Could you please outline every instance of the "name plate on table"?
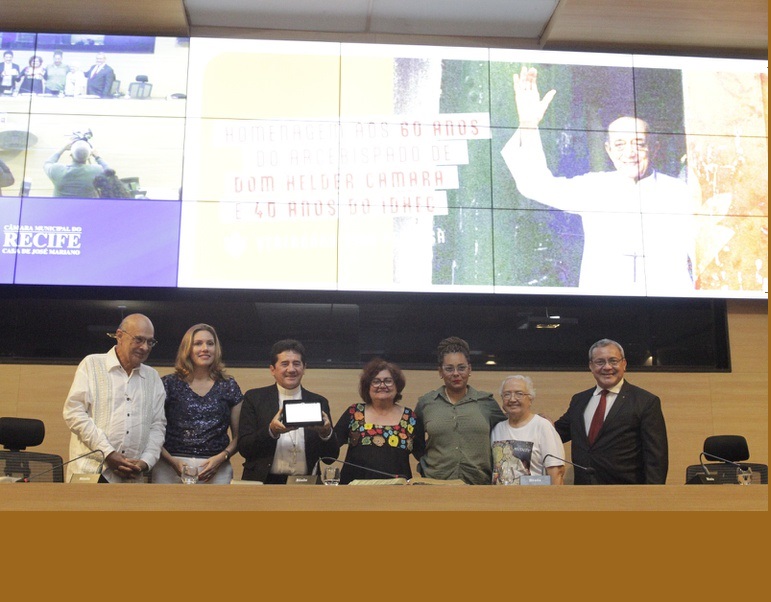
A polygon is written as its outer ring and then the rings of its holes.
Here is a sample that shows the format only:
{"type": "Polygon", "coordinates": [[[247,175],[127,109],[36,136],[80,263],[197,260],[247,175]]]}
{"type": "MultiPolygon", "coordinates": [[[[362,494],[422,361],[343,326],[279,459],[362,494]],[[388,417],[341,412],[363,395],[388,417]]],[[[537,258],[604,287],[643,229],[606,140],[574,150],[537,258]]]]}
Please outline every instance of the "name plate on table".
{"type": "Polygon", "coordinates": [[[524,475],[519,478],[519,485],[551,485],[551,477],[548,475],[524,475]]]}
{"type": "Polygon", "coordinates": [[[70,479],[69,483],[99,483],[100,474],[73,474],[70,479]]]}
{"type": "Polygon", "coordinates": [[[315,485],[320,484],[320,479],[318,475],[288,475],[286,485],[315,485]]]}

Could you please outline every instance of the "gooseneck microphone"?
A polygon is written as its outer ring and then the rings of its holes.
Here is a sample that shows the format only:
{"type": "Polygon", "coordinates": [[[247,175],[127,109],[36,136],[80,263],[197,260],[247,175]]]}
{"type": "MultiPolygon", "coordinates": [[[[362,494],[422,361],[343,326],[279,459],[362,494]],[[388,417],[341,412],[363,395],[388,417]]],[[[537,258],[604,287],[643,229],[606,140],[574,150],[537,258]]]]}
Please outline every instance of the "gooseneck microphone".
{"type": "Polygon", "coordinates": [[[98,467],[97,474],[101,473],[103,465],[105,461],[105,455],[101,450],[97,449],[86,453],[55,466],[20,480],[16,482],[30,482],[41,476],[49,473],[57,469],[62,468],[70,463],[97,453],[101,455],[101,461],[98,467]]]}
{"type": "Polygon", "coordinates": [[[546,469],[545,462],[546,458],[551,457],[571,465],[582,470],[586,472],[586,474],[591,475],[595,474],[595,469],[591,467],[587,467],[579,465],[565,459],[552,454],[547,454],[543,457],[544,467],[544,472],[546,469]]]}
{"type": "Polygon", "coordinates": [[[701,452],[699,457],[701,466],[706,476],[709,477],[713,476],[704,462],[705,454],[704,452],[701,452]]]}
{"type": "Polygon", "coordinates": [[[705,452],[701,452],[700,456],[701,464],[704,469],[706,474],[710,474],[706,465],[704,464],[703,459],[705,457],[711,460],[715,460],[721,462],[737,467],[738,469],[745,470],[745,468],[740,464],[712,454],[705,452]]]}
{"type": "Polygon", "coordinates": [[[330,457],[321,457],[318,461],[323,461],[327,464],[335,463],[340,463],[344,465],[347,465],[361,469],[393,479],[403,478],[409,480],[406,476],[392,473],[389,473],[353,463],[348,461],[330,457]]]}

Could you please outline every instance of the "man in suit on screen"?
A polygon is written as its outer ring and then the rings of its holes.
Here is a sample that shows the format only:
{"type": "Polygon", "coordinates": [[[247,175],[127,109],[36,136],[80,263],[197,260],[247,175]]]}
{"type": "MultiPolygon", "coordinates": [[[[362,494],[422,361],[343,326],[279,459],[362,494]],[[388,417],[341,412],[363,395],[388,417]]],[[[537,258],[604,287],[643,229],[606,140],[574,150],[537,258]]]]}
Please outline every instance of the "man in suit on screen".
{"type": "Polygon", "coordinates": [[[301,383],[306,368],[305,349],[301,342],[291,339],[285,339],[274,344],[271,350],[270,371],[275,381],[273,385],[249,390],[245,393],[239,426],[238,451],[245,459],[242,479],[247,480],[261,481],[267,484],[285,484],[290,475],[310,475],[322,456],[338,457],[339,448],[332,430],[329,402],[326,398],[302,388],[301,383]],[[282,422],[282,412],[284,400],[301,399],[306,402],[321,402],[323,426],[289,427],[282,422]]]}
{"type": "Polygon", "coordinates": [[[115,79],[115,75],[114,71],[110,66],[106,64],[106,57],[104,53],[98,53],[96,56],[96,62],[85,74],[87,81],[87,94],[98,96],[104,98],[109,98],[112,96],[111,91],[112,85],[115,79]]]}
{"type": "Polygon", "coordinates": [[[609,339],[601,339],[592,345],[589,351],[589,367],[596,381],[595,387],[574,395],[565,414],[553,424],[564,443],[572,440],[572,460],[577,466],[574,473],[574,484],[665,484],[668,468],[668,444],[665,423],[659,397],[626,381],[624,377],[627,363],[621,345],[609,339]],[[586,467],[593,470],[588,471],[578,467],[586,467]]]}

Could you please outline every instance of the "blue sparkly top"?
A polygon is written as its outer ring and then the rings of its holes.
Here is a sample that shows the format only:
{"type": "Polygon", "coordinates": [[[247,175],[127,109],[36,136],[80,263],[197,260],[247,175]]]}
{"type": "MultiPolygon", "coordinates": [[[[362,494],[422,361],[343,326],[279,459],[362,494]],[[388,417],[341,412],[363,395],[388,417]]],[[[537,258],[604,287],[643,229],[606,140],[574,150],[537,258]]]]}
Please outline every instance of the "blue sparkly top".
{"type": "Polygon", "coordinates": [[[222,452],[228,446],[231,409],[242,401],[243,396],[240,388],[233,377],[217,380],[207,394],[201,397],[190,388],[189,384],[173,373],[162,378],[166,393],[165,411],[167,423],[164,447],[173,456],[208,458],[222,452]]]}

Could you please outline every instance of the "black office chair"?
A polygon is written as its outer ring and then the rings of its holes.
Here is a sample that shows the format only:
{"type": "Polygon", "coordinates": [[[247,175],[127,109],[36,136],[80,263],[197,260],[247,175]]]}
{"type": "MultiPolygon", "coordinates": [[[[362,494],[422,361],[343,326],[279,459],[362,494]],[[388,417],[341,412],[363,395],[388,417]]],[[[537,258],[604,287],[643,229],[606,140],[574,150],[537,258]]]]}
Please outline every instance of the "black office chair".
{"type": "Polygon", "coordinates": [[[39,445],[43,441],[45,434],[44,424],[41,420],[35,419],[8,417],[1,417],[0,422],[0,444],[4,449],[0,451],[0,478],[27,480],[38,482],[64,482],[63,460],[60,455],[24,451],[28,447],[39,445]]]}
{"type": "Polygon", "coordinates": [[[112,82],[111,87],[109,92],[109,96],[113,97],[117,97],[121,96],[120,88],[121,82],[121,81],[116,79],[112,82]]]}
{"type": "Polygon", "coordinates": [[[147,191],[140,188],[139,181],[139,177],[124,177],[119,180],[124,183],[128,189],[133,198],[138,199],[142,199],[146,198],[147,191]]]}
{"type": "Polygon", "coordinates": [[[745,470],[750,469],[754,475],[759,474],[761,484],[768,484],[768,465],[764,464],[745,462],[750,456],[746,438],[738,435],[719,435],[707,437],[704,442],[703,451],[703,458],[712,461],[695,465],[691,465],[686,468],[686,484],[738,484],[737,474],[738,466],[745,470]]]}
{"type": "Polygon", "coordinates": [[[129,84],[128,94],[130,98],[134,98],[143,99],[150,98],[153,85],[148,82],[148,77],[145,75],[136,75],[136,81],[129,84]]]}

